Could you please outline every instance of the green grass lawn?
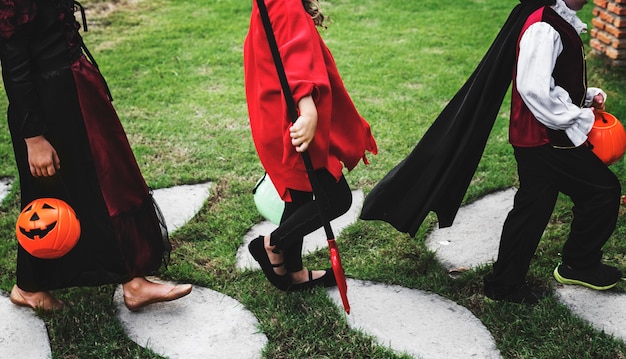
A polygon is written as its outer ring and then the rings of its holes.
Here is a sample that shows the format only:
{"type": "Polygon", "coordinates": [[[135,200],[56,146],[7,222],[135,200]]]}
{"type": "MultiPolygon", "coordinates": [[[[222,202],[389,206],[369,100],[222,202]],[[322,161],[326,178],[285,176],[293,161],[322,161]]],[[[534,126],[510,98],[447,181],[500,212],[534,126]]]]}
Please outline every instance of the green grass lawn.
{"type": "MultiPolygon", "coordinates": [[[[403,358],[376,344],[373,338],[349,328],[342,314],[322,290],[286,295],[274,289],[259,271],[238,272],[235,268],[235,255],[245,233],[262,219],[254,207],[251,190],[262,172],[249,131],[243,82],[242,45],[246,34],[252,2],[237,0],[122,0],[116,1],[84,0],[87,9],[100,9],[105,2],[117,5],[110,11],[89,12],[89,31],[83,34],[112,90],[114,102],[148,184],[154,188],[212,181],[211,197],[195,219],[171,235],[175,249],[169,269],[161,274],[162,278],[201,285],[233,297],[254,313],[269,341],[264,358],[403,358]]],[[[347,176],[352,187],[368,191],[413,148],[427,128],[476,67],[517,0],[419,0],[335,0],[323,2],[323,8],[332,21],[322,33],[335,58],[347,88],[360,112],[371,124],[380,149],[378,156],[370,156],[371,166],[360,166],[347,176]]],[[[423,240],[437,219],[431,214],[414,239],[381,222],[359,221],[342,232],[339,243],[347,276],[435,292],[470,309],[492,333],[504,358],[626,358],[626,345],[584,323],[553,298],[531,307],[485,301],[481,291],[483,275],[490,269],[485,266],[452,279],[426,247],[423,240]]],[[[49,330],[54,358],[159,358],[126,338],[112,304],[113,285],[94,288],[75,288],[54,292],[71,307],[62,313],[41,315],[49,330]]],[[[469,202],[493,191],[517,185],[516,167],[507,139],[509,102],[506,98],[465,201],[469,202]]],[[[552,273],[571,218],[571,202],[563,196],[560,200],[527,277],[531,284],[546,288],[553,286],[552,273]]],[[[8,293],[14,282],[16,246],[13,232],[19,205],[18,191],[16,187],[0,208],[0,289],[8,293]]],[[[626,119],[626,71],[608,68],[602,60],[589,55],[589,83],[608,92],[607,111],[626,119]]],[[[621,215],[616,232],[605,248],[605,260],[626,270],[625,218],[621,215]]],[[[0,177],[16,175],[6,120],[0,123],[0,177]]],[[[306,265],[315,269],[329,265],[326,250],[306,257],[306,265]]],[[[624,166],[621,160],[612,167],[624,184],[624,166]]],[[[592,4],[579,13],[590,24],[592,4]]],[[[6,96],[0,96],[0,108],[6,108],[6,96]]],[[[620,283],[615,291],[624,292],[626,286],[620,283]]]]}

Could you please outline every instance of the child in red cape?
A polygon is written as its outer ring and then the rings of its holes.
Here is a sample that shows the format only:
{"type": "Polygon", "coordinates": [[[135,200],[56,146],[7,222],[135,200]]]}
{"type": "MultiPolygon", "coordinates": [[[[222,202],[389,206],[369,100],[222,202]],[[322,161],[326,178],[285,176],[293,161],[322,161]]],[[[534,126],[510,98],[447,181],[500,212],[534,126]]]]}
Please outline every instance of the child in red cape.
{"type": "Polygon", "coordinates": [[[302,250],[303,236],[323,226],[315,203],[309,179],[301,157],[301,152],[308,151],[323,191],[315,197],[324,204],[328,219],[336,218],[348,210],[352,200],[351,191],[343,175],[344,166],[351,171],[362,158],[366,164],[365,151],[377,154],[377,147],[369,125],[358,113],[342,82],[331,54],[318,32],[316,26],[323,26],[324,17],[319,10],[319,4],[313,0],[266,0],[265,2],[294,101],[297,105],[299,117],[293,125],[288,115],[278,76],[256,2],[253,2],[249,31],[244,44],[244,64],[246,92],[252,135],[261,162],[285,204],[280,226],[269,235],[260,236],[251,242],[249,249],[253,256],[260,264],[268,280],[281,290],[301,290],[320,285],[331,286],[336,285],[331,268],[324,271],[309,271],[302,266],[302,250]]]}

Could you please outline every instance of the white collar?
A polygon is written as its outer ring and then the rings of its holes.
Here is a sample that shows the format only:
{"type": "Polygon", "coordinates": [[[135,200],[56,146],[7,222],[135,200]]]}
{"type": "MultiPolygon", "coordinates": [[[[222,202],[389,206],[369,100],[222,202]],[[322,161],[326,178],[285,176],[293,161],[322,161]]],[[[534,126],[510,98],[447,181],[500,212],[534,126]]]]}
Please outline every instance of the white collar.
{"type": "Polygon", "coordinates": [[[587,31],[587,25],[577,16],[576,11],[571,9],[561,0],[556,0],[556,4],[550,7],[573,27],[579,34],[583,33],[587,31]]]}

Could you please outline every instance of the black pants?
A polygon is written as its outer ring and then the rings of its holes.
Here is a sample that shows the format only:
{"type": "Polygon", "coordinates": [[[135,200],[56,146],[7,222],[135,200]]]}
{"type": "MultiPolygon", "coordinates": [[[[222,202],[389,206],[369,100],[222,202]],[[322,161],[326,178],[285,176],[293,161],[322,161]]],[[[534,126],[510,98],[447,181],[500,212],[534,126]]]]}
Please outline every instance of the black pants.
{"type": "Polygon", "coordinates": [[[343,175],[338,181],[325,169],[315,171],[323,193],[315,193],[319,198],[313,199],[313,193],[289,189],[293,201],[285,203],[285,208],[280,225],[275,231],[271,233],[270,242],[283,252],[285,267],[288,272],[296,272],[303,269],[302,256],[302,249],[304,236],[318,229],[323,225],[316,202],[319,200],[323,207],[328,220],[335,219],[348,211],[352,202],[352,193],[343,175]]]}
{"type": "Polygon", "coordinates": [[[601,249],[615,229],[619,208],[621,189],[619,181],[610,169],[605,165],[585,146],[580,146],[574,149],[556,149],[549,145],[530,148],[514,148],[515,157],[517,162],[520,186],[515,196],[514,206],[508,215],[503,227],[497,261],[493,264],[493,272],[485,277],[485,289],[505,292],[523,283],[533,256],[553,211],[559,191],[570,197],[574,205],[572,209],[573,215],[569,235],[562,249],[562,262],[574,268],[583,268],[593,266],[600,262],[602,255],[601,249]]]}

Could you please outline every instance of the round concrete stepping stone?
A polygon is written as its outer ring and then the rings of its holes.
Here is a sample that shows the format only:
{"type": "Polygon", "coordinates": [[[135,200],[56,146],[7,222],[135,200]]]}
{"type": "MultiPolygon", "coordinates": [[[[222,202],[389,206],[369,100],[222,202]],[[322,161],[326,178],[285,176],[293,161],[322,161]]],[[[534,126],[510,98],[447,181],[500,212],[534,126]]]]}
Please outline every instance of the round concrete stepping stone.
{"type": "MultiPolygon", "coordinates": [[[[364,332],[376,338],[379,343],[390,347],[395,351],[426,359],[502,358],[490,333],[470,311],[454,302],[432,293],[419,290],[358,280],[348,279],[348,296],[352,312],[347,317],[350,327],[364,332]]],[[[336,288],[326,290],[337,306],[342,307],[340,295],[336,288]]]]}
{"type": "MultiPolygon", "coordinates": [[[[268,234],[277,228],[278,226],[268,221],[264,221],[251,228],[244,237],[243,245],[238,248],[236,263],[236,267],[241,270],[250,269],[260,269],[260,267],[248,251],[248,244],[260,235],[264,235],[268,234]]],[[[331,226],[334,234],[337,238],[342,230],[357,220],[360,213],[364,198],[364,193],[360,190],[352,191],[353,200],[350,209],[343,215],[331,221],[331,226]]],[[[323,228],[321,228],[304,237],[303,254],[307,254],[328,246],[326,235],[323,228]]]]}
{"type": "MultiPolygon", "coordinates": [[[[2,294],[0,298],[0,358],[50,358],[52,357],[47,330],[43,321],[37,317],[35,313],[32,309],[24,307],[19,307],[10,302],[8,294],[2,294]]],[[[2,202],[11,189],[12,182],[12,178],[0,178],[0,202],[2,202]]]]}
{"type": "Polygon", "coordinates": [[[452,226],[445,228],[435,228],[427,237],[426,244],[429,249],[435,252],[438,259],[447,269],[469,268],[495,261],[497,256],[502,227],[508,213],[512,208],[516,189],[512,188],[506,190],[493,193],[460,208],[452,226]]]}
{"type": "MultiPolygon", "coordinates": [[[[436,252],[437,259],[449,269],[468,268],[495,261],[497,254],[500,236],[504,221],[513,204],[516,189],[510,189],[488,195],[470,204],[460,208],[454,223],[451,227],[441,229],[435,228],[426,240],[427,247],[436,252]]],[[[626,341],[626,294],[619,293],[595,291],[581,286],[569,286],[558,285],[556,291],[558,300],[568,307],[573,313],[586,320],[595,328],[606,332],[626,341]]]]}
{"type": "Polygon", "coordinates": [[[558,285],[556,291],[559,301],[567,306],[572,312],[590,323],[597,329],[626,341],[626,294],[607,291],[596,291],[581,286],[565,285],[558,285]]]}
{"type": "Polygon", "coordinates": [[[43,321],[37,317],[35,313],[32,309],[24,307],[19,307],[10,302],[8,295],[0,295],[0,358],[51,358],[52,356],[46,327],[43,321]]]}
{"type": "Polygon", "coordinates": [[[169,232],[173,232],[194,217],[204,204],[209,195],[209,191],[211,182],[192,185],[184,185],[167,188],[158,189],[153,191],[153,197],[160,208],[166,221],[169,232]]]}
{"type": "Polygon", "coordinates": [[[195,286],[189,295],[171,302],[152,304],[136,312],[131,312],[124,306],[122,286],[118,286],[113,299],[118,307],[118,318],[124,326],[129,338],[141,346],[152,350],[160,355],[173,359],[191,359],[198,358],[233,359],[261,358],[261,352],[267,342],[267,338],[259,332],[257,319],[237,301],[221,293],[208,289],[195,286]]]}
{"type": "Polygon", "coordinates": [[[4,178],[0,178],[0,201],[1,203],[8,194],[11,188],[12,182],[13,182],[12,178],[6,177],[4,178]]]}

